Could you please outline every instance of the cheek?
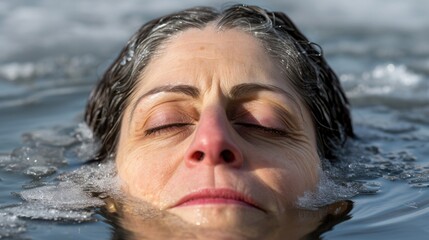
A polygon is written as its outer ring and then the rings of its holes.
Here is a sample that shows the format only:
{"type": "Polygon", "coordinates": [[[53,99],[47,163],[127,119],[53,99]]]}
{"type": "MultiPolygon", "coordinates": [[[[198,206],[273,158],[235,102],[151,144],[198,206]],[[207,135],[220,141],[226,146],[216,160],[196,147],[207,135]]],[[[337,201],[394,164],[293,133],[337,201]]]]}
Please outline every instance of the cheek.
{"type": "Polygon", "coordinates": [[[260,160],[258,165],[253,165],[255,173],[263,183],[277,194],[285,201],[289,203],[294,203],[298,197],[307,191],[311,191],[316,188],[319,178],[319,171],[320,161],[317,155],[310,151],[299,151],[285,151],[275,154],[274,151],[260,151],[259,155],[256,151],[253,155],[255,159],[259,158],[260,160]]]}
{"type": "Polygon", "coordinates": [[[121,181],[122,188],[124,191],[132,196],[138,197],[142,196],[146,192],[148,192],[148,188],[150,188],[150,185],[142,183],[148,183],[148,174],[151,170],[145,166],[143,157],[138,154],[131,152],[132,153],[123,154],[117,157],[116,162],[119,177],[121,181]]]}
{"type": "Polygon", "coordinates": [[[175,163],[179,162],[173,160],[178,158],[174,151],[148,151],[146,148],[138,147],[117,156],[116,162],[119,176],[121,180],[124,191],[134,197],[153,203],[157,203],[159,200],[159,196],[166,184],[173,174],[176,167],[175,163]]]}

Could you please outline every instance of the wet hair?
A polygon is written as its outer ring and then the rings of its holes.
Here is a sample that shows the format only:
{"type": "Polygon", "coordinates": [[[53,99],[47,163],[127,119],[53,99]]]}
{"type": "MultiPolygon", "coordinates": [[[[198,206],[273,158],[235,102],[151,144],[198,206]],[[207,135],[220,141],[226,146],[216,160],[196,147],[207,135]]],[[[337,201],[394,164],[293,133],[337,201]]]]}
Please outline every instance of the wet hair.
{"type": "Polygon", "coordinates": [[[114,155],[118,141],[122,117],[139,78],[144,72],[150,60],[161,45],[167,41],[176,34],[191,28],[197,28],[202,29],[211,23],[220,31],[231,29],[236,29],[252,35],[262,43],[268,53],[279,65],[286,80],[290,81],[311,114],[316,131],[319,156],[332,160],[336,158],[336,150],[342,146],[348,137],[354,136],[349,109],[349,104],[338,78],[324,58],[320,47],[307,39],[283,12],[271,12],[255,6],[235,5],[220,11],[207,7],[197,7],[184,10],[152,20],[141,27],[130,39],[119,55],[106,71],[90,95],[85,114],[85,121],[92,130],[96,138],[100,140],[101,146],[94,160],[101,160],[114,155]]]}

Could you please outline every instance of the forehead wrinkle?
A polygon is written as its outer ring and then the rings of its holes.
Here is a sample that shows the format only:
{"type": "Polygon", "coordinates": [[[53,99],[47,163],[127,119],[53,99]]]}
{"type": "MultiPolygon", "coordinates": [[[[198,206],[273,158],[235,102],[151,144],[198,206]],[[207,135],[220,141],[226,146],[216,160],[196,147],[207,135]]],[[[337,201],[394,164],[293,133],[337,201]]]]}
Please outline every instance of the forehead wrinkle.
{"type": "Polygon", "coordinates": [[[129,119],[130,123],[132,119],[134,114],[135,110],[141,101],[146,98],[153,95],[164,92],[165,93],[177,93],[189,96],[195,99],[199,97],[200,96],[200,92],[198,88],[194,87],[195,86],[180,84],[182,85],[165,85],[153,88],[142,95],[140,96],[132,106],[131,110],[131,114],[129,119]]]}

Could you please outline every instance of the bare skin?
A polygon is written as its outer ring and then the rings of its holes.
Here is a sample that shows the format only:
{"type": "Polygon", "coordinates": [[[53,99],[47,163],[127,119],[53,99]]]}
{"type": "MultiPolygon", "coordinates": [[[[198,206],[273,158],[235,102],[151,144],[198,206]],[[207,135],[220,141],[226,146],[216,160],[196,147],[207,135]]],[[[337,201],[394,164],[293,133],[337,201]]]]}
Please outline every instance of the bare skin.
{"type": "Polygon", "coordinates": [[[296,221],[295,202],[304,192],[314,190],[318,183],[320,162],[317,152],[316,137],[310,114],[288,81],[257,39],[239,30],[218,31],[212,25],[202,29],[189,29],[170,39],[153,58],[142,75],[126,109],[121,124],[121,129],[116,158],[117,169],[124,191],[133,197],[149,203],[157,209],[173,214],[189,223],[210,228],[231,230],[246,229],[250,226],[283,225],[296,221]]]}

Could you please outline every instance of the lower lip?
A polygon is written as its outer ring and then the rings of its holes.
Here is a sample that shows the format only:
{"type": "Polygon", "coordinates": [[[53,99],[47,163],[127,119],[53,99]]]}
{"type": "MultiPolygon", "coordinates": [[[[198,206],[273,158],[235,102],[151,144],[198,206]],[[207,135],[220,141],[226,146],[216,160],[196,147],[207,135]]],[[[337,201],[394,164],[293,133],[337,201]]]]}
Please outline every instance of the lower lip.
{"type": "Polygon", "coordinates": [[[201,198],[199,199],[191,200],[183,203],[178,206],[179,207],[191,206],[198,205],[213,205],[217,204],[232,205],[239,205],[243,206],[252,207],[251,205],[245,202],[232,199],[220,198],[201,198]]]}

